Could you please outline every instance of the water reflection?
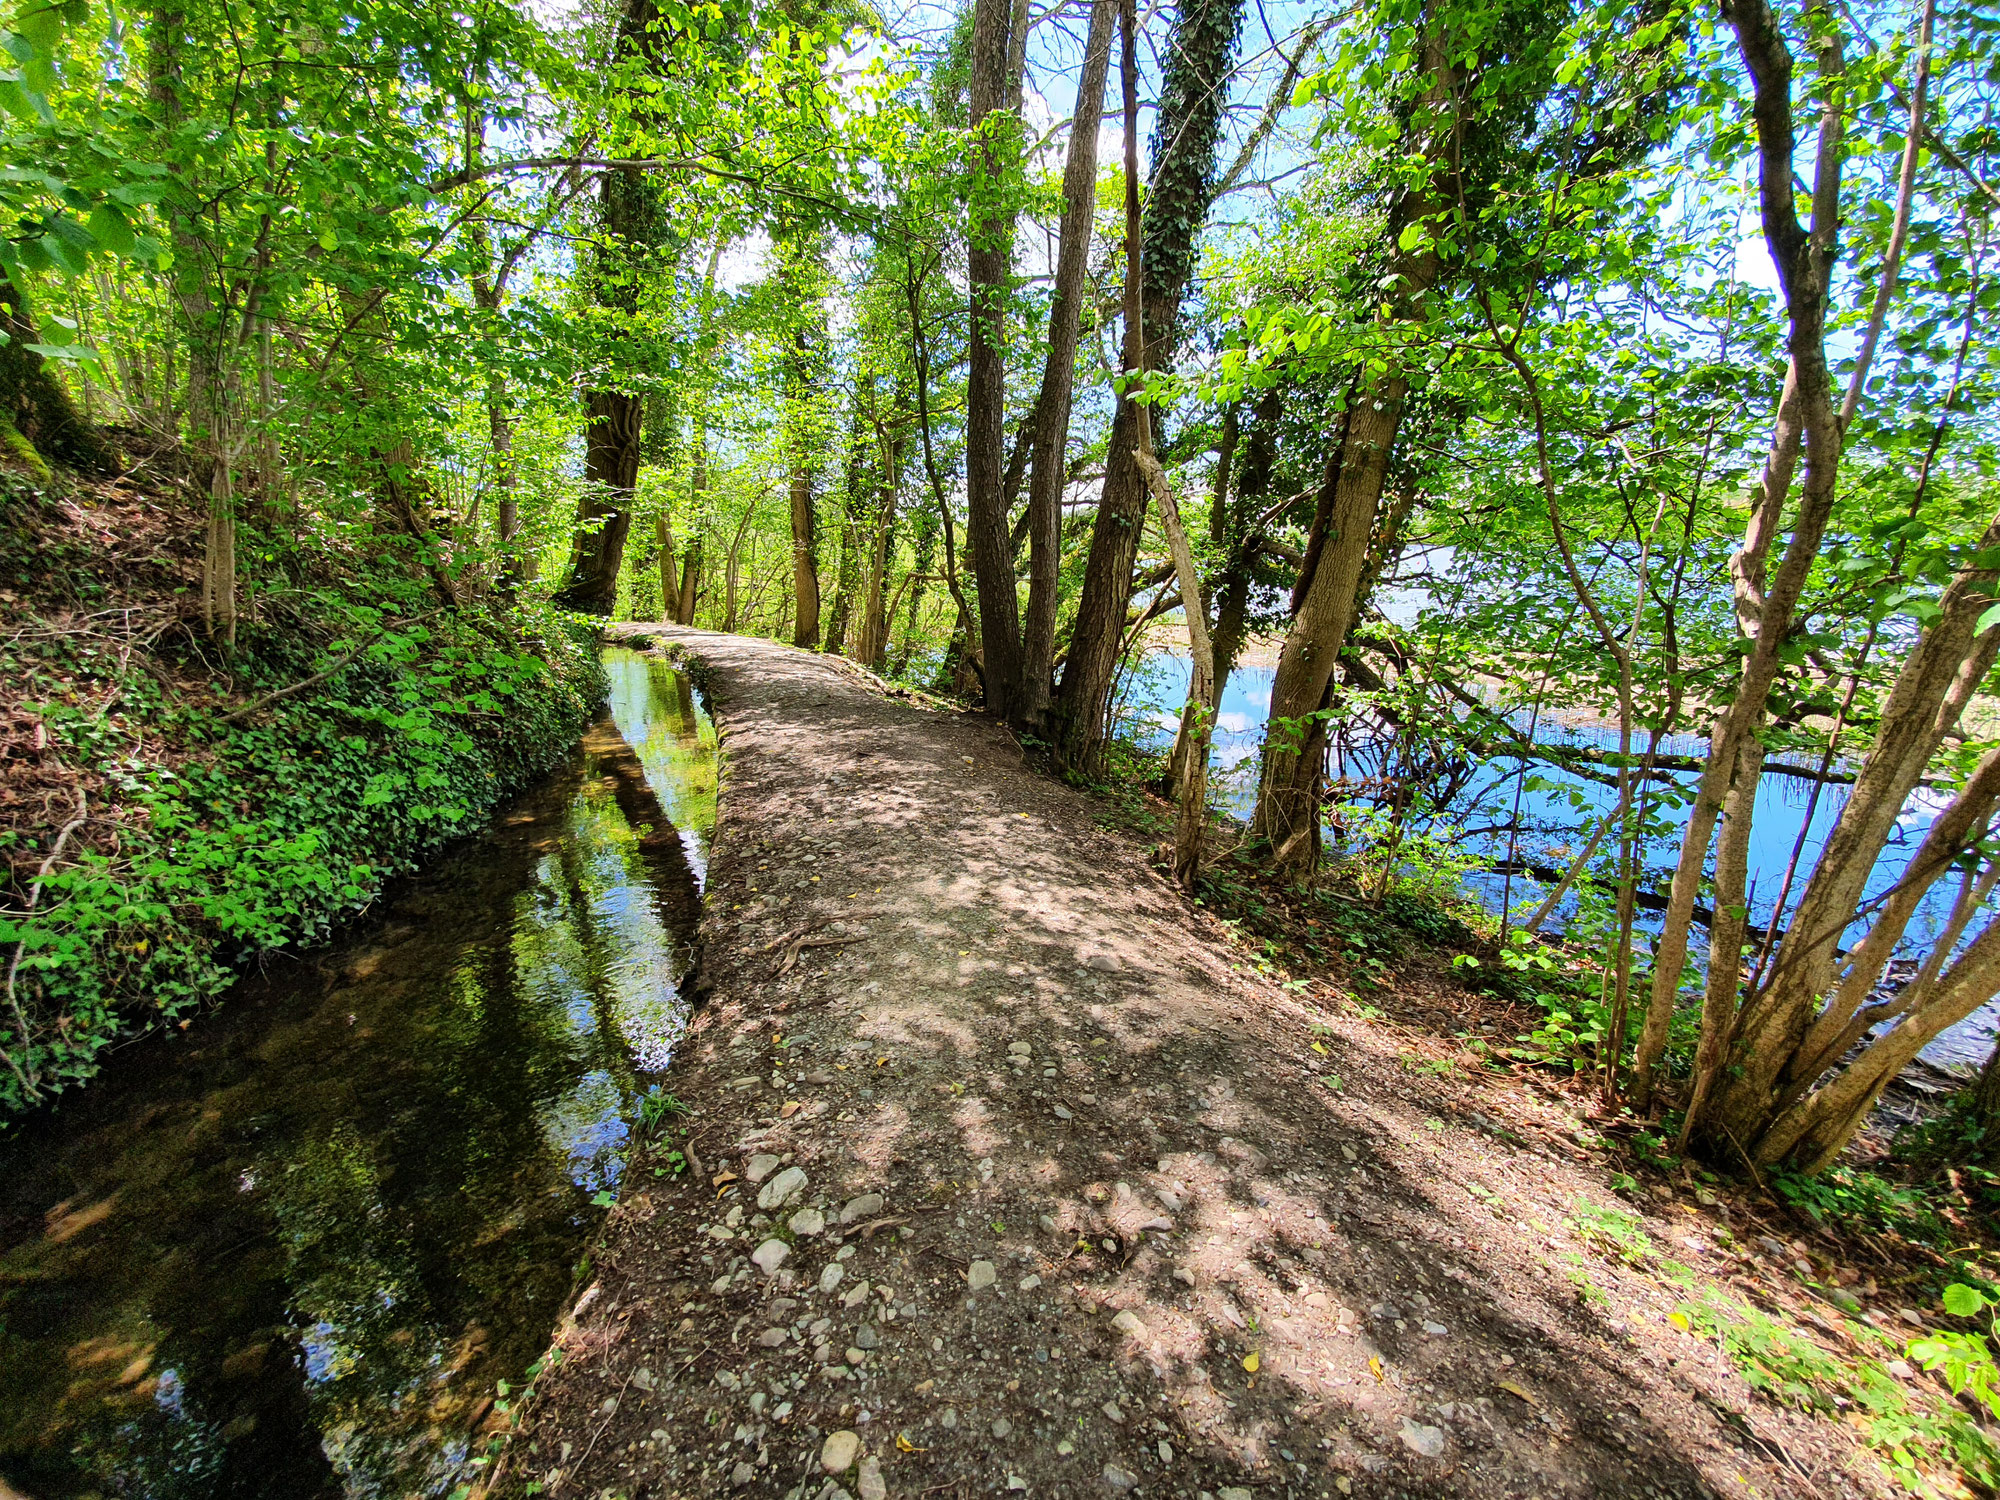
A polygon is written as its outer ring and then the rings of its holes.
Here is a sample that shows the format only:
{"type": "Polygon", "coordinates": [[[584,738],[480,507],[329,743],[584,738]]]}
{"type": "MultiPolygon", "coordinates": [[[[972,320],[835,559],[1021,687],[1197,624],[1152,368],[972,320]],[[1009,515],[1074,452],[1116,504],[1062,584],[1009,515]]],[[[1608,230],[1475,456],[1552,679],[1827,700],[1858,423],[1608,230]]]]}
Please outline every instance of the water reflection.
{"type": "Polygon", "coordinates": [[[664,1067],[685,1018],[691,937],[714,812],[713,732],[679,674],[628,651],[610,650],[611,711],[564,770],[423,876],[400,884],[345,942],[240,985],[223,1009],[182,1036],[134,1046],[87,1091],[0,1142],[0,1475],[31,1497],[381,1497],[446,1494],[473,1443],[496,1379],[515,1379],[544,1346],[581,1247],[600,1213],[592,1195],[618,1182],[626,1125],[643,1073],[664,1067]]]}

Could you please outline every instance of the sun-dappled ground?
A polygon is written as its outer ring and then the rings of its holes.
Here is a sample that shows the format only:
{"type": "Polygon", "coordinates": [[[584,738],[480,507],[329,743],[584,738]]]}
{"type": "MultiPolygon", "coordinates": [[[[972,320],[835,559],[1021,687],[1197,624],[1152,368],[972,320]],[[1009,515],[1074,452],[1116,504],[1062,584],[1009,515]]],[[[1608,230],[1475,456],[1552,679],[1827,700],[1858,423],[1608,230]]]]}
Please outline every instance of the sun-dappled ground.
{"type": "Polygon", "coordinates": [[[1561,1097],[1516,1093],[1503,1124],[1478,1079],[1435,1067],[1394,1028],[1332,1011],[1255,974],[1218,923],[1152,874],[1135,842],[1101,827],[1090,799],[1028,769],[1016,744],[988,720],[900,701],[847,663],[761,641],[662,627],[619,627],[668,640],[696,662],[722,734],[721,807],[703,918],[705,1001],[665,1082],[692,1128],[641,1156],[495,1488],[580,1496],[1172,1495],[1765,1496],[1887,1492],[1876,1465],[1838,1429],[1758,1399],[1689,1312],[1732,1259],[1710,1219],[1665,1202],[1649,1217],[1620,1203],[1561,1097]]]}

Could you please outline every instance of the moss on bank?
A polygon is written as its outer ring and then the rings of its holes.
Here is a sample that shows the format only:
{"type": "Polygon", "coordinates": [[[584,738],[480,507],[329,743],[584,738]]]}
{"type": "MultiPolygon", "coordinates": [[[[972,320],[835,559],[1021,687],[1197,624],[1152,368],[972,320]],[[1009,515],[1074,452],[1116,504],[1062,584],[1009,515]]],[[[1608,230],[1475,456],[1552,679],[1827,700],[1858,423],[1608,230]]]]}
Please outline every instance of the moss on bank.
{"type": "Polygon", "coordinates": [[[0,1120],[87,1080],[114,1040],[184,1018],[228,987],[235,968],[266,951],[316,941],[378,892],[564,757],[605,691],[592,634],[544,605],[484,601],[444,609],[399,543],[378,538],[287,539],[284,584],[250,602],[233,650],[223,653],[203,632],[188,592],[192,522],[171,496],[108,486],[33,486],[0,482],[0,765],[0,970],[7,986],[0,1000],[0,1120]]]}

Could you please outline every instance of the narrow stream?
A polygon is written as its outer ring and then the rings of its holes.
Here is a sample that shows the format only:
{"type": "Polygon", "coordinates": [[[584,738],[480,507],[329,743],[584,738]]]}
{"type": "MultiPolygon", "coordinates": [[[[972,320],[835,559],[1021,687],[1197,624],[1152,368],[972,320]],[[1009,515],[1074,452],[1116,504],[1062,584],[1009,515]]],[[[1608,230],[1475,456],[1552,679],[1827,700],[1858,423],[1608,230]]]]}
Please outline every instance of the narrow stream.
{"type": "Polygon", "coordinates": [[[398,883],[333,947],[271,964],[185,1033],[130,1046],[88,1090],[0,1138],[0,1476],[34,1500],[91,1496],[200,1500],[447,1495],[502,1379],[516,1381],[545,1347],[580,1255],[622,1170],[624,1135],[646,1075],[664,1069],[687,1016],[683,994],[715,806],[714,733],[683,676],[657,661],[609,648],[610,706],[566,768],[419,876],[398,883]]]}

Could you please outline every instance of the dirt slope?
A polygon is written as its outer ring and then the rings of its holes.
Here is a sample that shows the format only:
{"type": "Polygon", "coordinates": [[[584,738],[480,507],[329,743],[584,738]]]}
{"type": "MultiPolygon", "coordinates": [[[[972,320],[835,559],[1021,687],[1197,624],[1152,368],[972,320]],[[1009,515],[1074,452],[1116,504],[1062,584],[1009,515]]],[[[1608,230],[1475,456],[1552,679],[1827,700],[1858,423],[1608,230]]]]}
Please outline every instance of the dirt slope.
{"type": "MultiPolygon", "coordinates": [[[[1643,1496],[1864,1494],[1874,1485],[1820,1428],[1753,1401],[1715,1350],[1667,1322],[1676,1293],[1593,1251],[1577,1227],[1610,1192],[1569,1147],[1560,1116],[1501,1141],[1472,1088],[1423,1073],[1388,1028],[1317,1011],[1251,973],[1218,925],[1147,871],[1140,850],[1095,826],[1091,801],[1024,767],[1018,747],[991,723],[896,702],[846,664],[761,641],[656,627],[704,663],[723,740],[722,809],[704,924],[709,998],[665,1083],[691,1110],[699,1172],[659,1176],[635,1162],[593,1285],[558,1338],[565,1357],[508,1457],[509,1486],[533,1480],[557,1496],[1212,1495],[1643,1496]]],[[[1685,1218],[1648,1227],[1693,1266],[1711,1251],[1685,1218]]]]}

